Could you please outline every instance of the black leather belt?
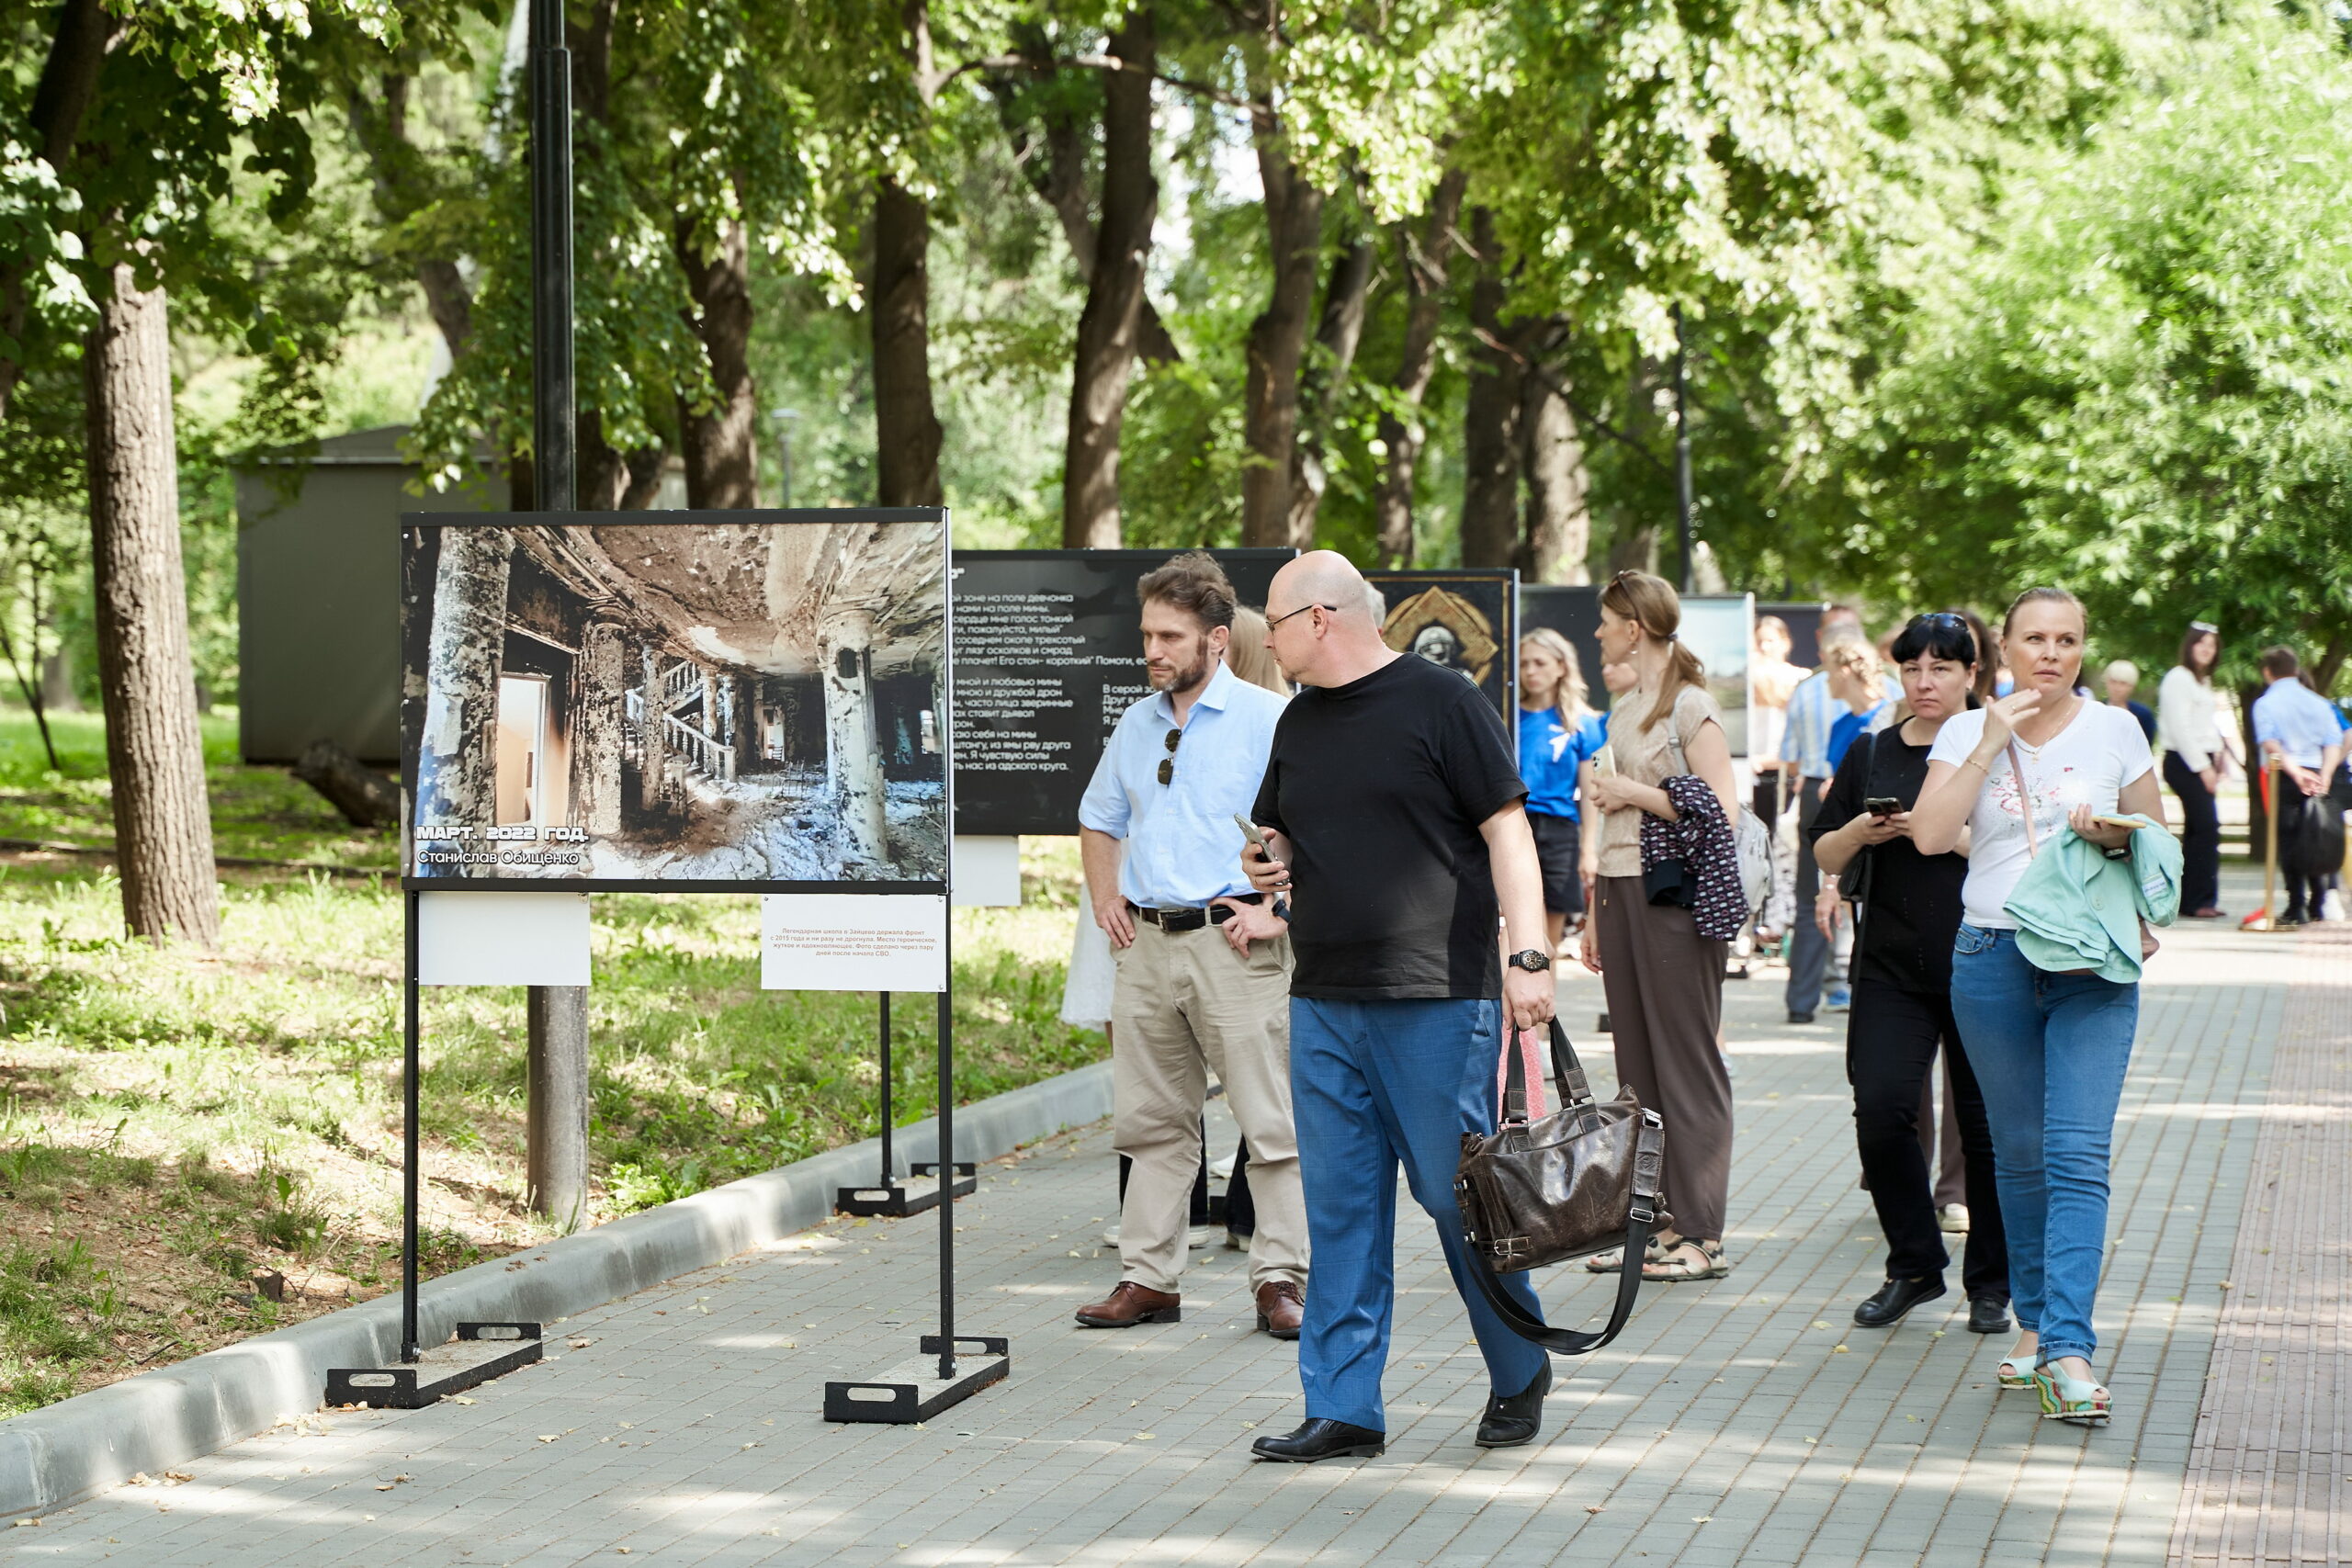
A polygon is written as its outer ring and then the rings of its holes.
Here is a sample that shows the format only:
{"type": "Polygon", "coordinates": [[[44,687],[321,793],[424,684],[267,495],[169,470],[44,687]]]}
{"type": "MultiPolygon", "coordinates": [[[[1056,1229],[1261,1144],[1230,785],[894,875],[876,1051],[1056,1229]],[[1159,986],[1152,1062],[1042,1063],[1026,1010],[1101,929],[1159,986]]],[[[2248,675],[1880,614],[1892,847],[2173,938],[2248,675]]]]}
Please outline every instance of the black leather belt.
{"type": "MultiPolygon", "coordinates": [[[[1138,920],[1157,926],[1169,934],[1179,934],[1226,922],[1233,917],[1234,910],[1223,903],[1202,908],[1164,908],[1138,906],[1129,903],[1129,909],[1138,920]]],[[[1243,903],[1262,903],[1262,894],[1248,894],[1223,896],[1243,903]]]]}

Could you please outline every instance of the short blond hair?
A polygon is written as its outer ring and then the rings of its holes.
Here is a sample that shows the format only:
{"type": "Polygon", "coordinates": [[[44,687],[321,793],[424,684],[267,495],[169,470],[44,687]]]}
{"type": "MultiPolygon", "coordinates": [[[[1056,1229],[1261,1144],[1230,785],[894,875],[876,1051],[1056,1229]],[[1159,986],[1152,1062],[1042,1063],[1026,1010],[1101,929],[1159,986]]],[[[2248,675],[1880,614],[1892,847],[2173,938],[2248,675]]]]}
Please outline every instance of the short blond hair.
{"type": "Polygon", "coordinates": [[[2108,664],[2103,671],[2103,680],[2109,682],[2120,682],[2135,690],[2140,682],[2141,672],[2136,664],[2128,660],[2119,659],[2108,664]]]}

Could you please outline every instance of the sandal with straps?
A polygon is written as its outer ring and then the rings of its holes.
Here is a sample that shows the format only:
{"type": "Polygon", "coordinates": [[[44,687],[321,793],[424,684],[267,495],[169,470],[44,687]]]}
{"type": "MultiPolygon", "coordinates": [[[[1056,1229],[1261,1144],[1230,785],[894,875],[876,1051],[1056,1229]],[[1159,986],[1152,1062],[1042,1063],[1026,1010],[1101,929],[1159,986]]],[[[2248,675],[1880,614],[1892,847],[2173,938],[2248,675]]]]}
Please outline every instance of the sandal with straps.
{"type": "Polygon", "coordinates": [[[2091,1381],[2074,1379],[2045,1365],[2035,1371],[2031,1381],[2041,1401],[2042,1417],[2086,1427],[2106,1427],[2109,1422],[2111,1415],[2111,1396],[2106,1388],[2091,1381]]]}
{"type": "MultiPolygon", "coordinates": [[[[1622,1247],[1587,1258],[1585,1265],[1589,1271],[1597,1274],[1615,1274],[1622,1270],[1623,1250],[1622,1247]]],[[[1661,1245],[1657,1235],[1653,1235],[1645,1241],[1644,1256],[1645,1267],[1662,1257],[1661,1245]]]]}
{"type": "Polygon", "coordinates": [[[1720,1241],[1706,1242],[1685,1236],[1678,1238],[1654,1258],[1645,1258],[1642,1272],[1645,1280],[1664,1281],[1701,1280],[1723,1277],[1730,1271],[1731,1265],[1725,1260],[1720,1241]]]}

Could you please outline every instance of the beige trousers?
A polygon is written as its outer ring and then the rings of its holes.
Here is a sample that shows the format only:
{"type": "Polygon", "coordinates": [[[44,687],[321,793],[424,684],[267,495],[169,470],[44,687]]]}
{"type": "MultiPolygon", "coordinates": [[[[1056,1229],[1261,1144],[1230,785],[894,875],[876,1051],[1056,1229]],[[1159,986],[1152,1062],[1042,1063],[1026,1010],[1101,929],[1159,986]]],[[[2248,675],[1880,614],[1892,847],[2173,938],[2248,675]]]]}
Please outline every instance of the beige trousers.
{"type": "Polygon", "coordinates": [[[1138,920],[1135,944],[1117,953],[1113,1010],[1115,1149],[1133,1161],[1121,1217],[1122,1278],[1156,1291],[1175,1292],[1186,1258],[1190,1198],[1202,1154],[1200,1125],[1209,1072],[1216,1072],[1250,1149],[1249,1179],[1258,1222],[1250,1255],[1251,1288],[1277,1280],[1304,1283],[1307,1264],[1306,1231],[1289,1087],[1288,1042],[1290,947],[1288,939],[1252,942],[1248,958],[1236,953],[1216,925],[1173,935],[1138,920]]]}

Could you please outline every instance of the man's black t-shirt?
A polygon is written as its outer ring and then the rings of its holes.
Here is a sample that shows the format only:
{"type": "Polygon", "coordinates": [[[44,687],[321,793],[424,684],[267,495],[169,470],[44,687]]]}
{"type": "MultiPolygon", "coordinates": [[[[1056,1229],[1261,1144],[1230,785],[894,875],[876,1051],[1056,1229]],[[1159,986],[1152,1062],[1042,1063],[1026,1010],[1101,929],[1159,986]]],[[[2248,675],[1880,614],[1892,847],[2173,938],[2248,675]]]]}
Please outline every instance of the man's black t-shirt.
{"type": "MultiPolygon", "coordinates": [[[[1969,863],[1957,852],[1924,857],[1908,838],[1898,837],[1862,850],[1849,875],[1858,870],[1861,856],[1871,860],[1857,967],[1860,975],[1910,992],[1940,993],[1950,988],[1954,942],[1962,913],[1962,894],[1969,863]]],[[[1894,797],[1905,811],[1913,807],[1925,782],[1930,746],[1908,746],[1898,727],[1859,739],[1842,761],[1810,829],[1815,840],[1866,814],[1867,799],[1894,797]]]]}
{"type": "Polygon", "coordinates": [[[1294,996],[1340,1000],[1498,997],[1500,988],[1497,898],[1480,823],[1525,795],[1499,718],[1483,696],[1458,674],[1418,658],[1401,657],[1343,686],[1306,689],[1292,700],[1278,724],[1254,817],[1284,833],[1292,843],[1294,996]]]}

